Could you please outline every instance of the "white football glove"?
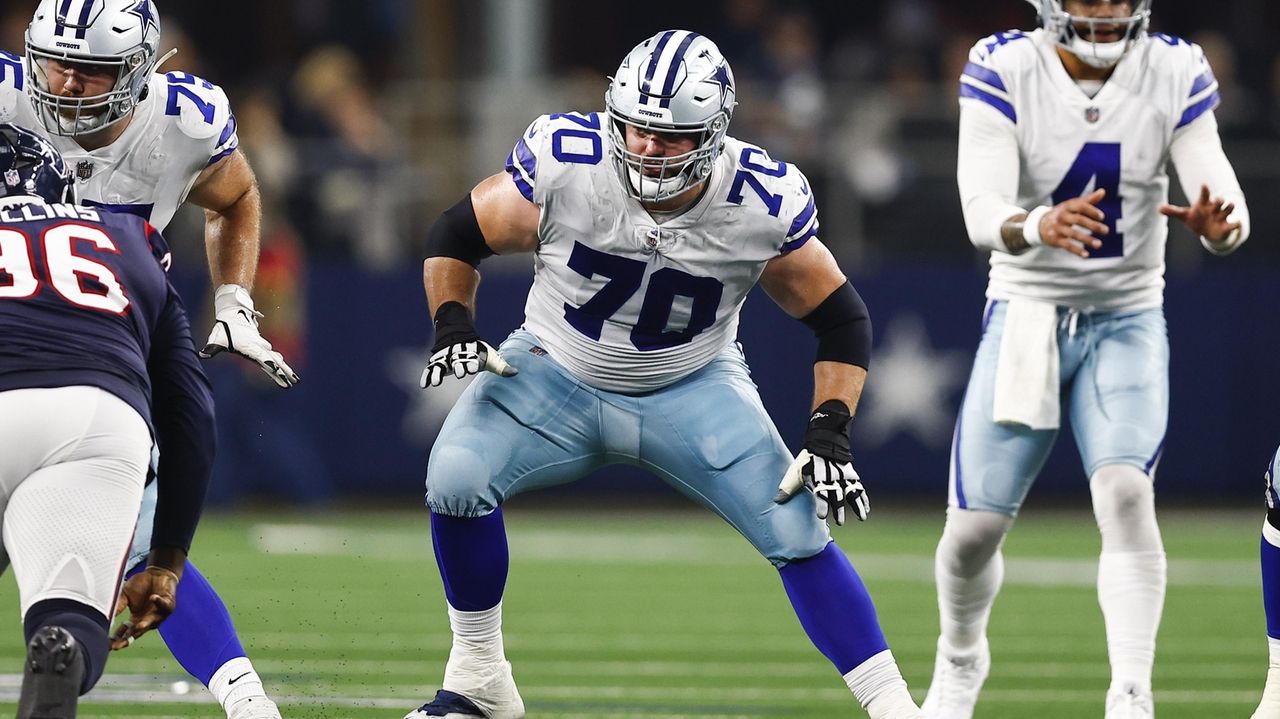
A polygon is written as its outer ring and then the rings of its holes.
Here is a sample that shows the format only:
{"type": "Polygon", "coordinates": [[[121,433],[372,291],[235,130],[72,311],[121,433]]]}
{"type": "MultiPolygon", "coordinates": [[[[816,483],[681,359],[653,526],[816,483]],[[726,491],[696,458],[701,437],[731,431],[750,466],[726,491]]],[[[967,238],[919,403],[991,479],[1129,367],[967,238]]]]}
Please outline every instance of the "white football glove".
{"type": "Polygon", "coordinates": [[[438,308],[435,319],[436,339],[431,357],[421,375],[419,384],[422,389],[438,386],[450,375],[460,379],[484,371],[489,371],[504,377],[517,375],[518,370],[506,362],[494,347],[480,339],[472,323],[469,311],[459,302],[446,302],[438,308]]]}
{"type": "Polygon", "coordinates": [[[263,315],[256,311],[249,293],[241,285],[225,284],[218,287],[214,294],[215,322],[206,345],[199,351],[200,357],[209,358],[225,351],[242,356],[254,362],[278,385],[283,388],[291,387],[299,381],[299,377],[287,364],[280,353],[273,350],[271,344],[259,333],[258,318],[263,315]]]}
{"type": "Polygon", "coordinates": [[[837,400],[828,400],[812,414],[806,434],[805,445],[785,472],[774,499],[774,503],[785,503],[803,487],[809,488],[817,499],[817,517],[825,520],[833,513],[837,526],[845,522],[845,506],[851,507],[859,521],[865,521],[869,516],[870,502],[859,476],[853,467],[848,438],[848,428],[851,417],[845,404],[837,400]]]}

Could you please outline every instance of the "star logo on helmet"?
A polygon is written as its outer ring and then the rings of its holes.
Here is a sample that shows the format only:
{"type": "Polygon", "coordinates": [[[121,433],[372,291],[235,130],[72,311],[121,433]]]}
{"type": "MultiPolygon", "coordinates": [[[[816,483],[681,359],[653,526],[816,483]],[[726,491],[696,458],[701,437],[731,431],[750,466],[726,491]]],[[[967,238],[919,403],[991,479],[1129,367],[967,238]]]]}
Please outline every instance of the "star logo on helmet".
{"type": "Polygon", "coordinates": [[[726,64],[722,63],[715,68],[711,76],[705,81],[719,86],[722,100],[730,93],[734,91],[733,81],[730,75],[726,64]]]}
{"type": "Polygon", "coordinates": [[[137,15],[141,20],[144,31],[150,26],[154,26],[158,32],[159,26],[155,16],[151,0],[140,0],[136,6],[128,11],[129,14],[137,15]]]}

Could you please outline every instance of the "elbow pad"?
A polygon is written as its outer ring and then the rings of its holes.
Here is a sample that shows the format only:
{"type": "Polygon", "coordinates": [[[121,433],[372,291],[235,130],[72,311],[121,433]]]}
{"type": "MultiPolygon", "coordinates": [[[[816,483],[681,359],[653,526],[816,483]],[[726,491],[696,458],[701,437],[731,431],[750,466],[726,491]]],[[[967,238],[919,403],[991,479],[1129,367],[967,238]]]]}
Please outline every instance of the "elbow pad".
{"type": "Polygon", "coordinates": [[[801,321],[813,330],[818,341],[816,361],[834,361],[869,368],[872,340],[872,325],[865,303],[850,282],[846,281],[801,321]]]}
{"type": "Polygon", "coordinates": [[[426,242],[427,257],[448,257],[460,260],[476,268],[483,259],[495,254],[487,245],[476,218],[469,192],[462,200],[444,212],[429,229],[426,242]]]}

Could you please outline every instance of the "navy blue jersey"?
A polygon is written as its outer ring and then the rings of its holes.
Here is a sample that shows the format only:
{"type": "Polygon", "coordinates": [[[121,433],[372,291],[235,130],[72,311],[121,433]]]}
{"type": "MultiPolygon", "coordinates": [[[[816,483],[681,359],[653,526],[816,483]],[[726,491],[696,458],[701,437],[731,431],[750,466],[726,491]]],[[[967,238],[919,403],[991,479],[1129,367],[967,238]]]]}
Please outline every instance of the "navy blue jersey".
{"type": "Polygon", "coordinates": [[[161,449],[161,493],[152,544],[188,547],[202,506],[214,449],[211,389],[196,354],[185,309],[166,275],[170,252],[161,234],[139,216],[65,204],[45,204],[37,200],[0,207],[0,390],[87,385],[109,391],[131,405],[147,422],[161,449]]]}
{"type": "Polygon", "coordinates": [[[182,330],[170,305],[176,297],[166,276],[167,246],[162,237],[141,218],[70,205],[49,205],[33,202],[0,209],[0,358],[0,389],[86,385],[105,389],[133,406],[150,424],[151,383],[147,368],[154,335],[165,337],[182,330]]]}

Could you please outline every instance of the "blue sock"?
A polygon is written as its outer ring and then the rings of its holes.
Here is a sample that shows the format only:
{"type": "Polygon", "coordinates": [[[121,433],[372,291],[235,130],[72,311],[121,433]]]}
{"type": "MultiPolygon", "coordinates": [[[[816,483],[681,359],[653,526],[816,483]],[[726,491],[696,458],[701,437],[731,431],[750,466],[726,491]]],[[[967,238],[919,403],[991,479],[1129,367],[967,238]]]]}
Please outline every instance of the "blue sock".
{"type": "MultiPolygon", "coordinates": [[[[217,669],[231,659],[246,656],[226,606],[209,583],[192,563],[188,560],[178,587],[175,611],[160,626],[158,631],[174,657],[187,672],[207,686],[217,669]]],[[[146,566],[142,563],[129,573],[129,577],[141,571],[146,566]]]]}
{"type": "Polygon", "coordinates": [[[501,601],[509,568],[509,555],[501,509],[497,508],[491,513],[482,517],[462,518],[431,513],[430,518],[435,555],[449,605],[460,611],[482,611],[493,608],[501,601]]]}
{"type": "Polygon", "coordinates": [[[1261,561],[1263,602],[1266,618],[1268,637],[1280,639],[1280,548],[1270,542],[1264,534],[1260,546],[1261,561]]]}
{"type": "Polygon", "coordinates": [[[109,652],[108,621],[103,614],[89,606],[69,599],[49,599],[34,603],[23,618],[25,639],[28,643],[40,628],[46,626],[58,626],[67,630],[81,647],[85,663],[85,669],[80,690],[81,696],[91,690],[103,673],[109,652]]]}
{"type": "Polygon", "coordinates": [[[818,555],[788,564],[779,570],[784,587],[802,625],[812,642],[835,666],[841,675],[846,674],[869,658],[887,649],[888,645],[879,626],[876,612],[869,594],[850,562],[835,543],[831,541],[818,555]]]}

